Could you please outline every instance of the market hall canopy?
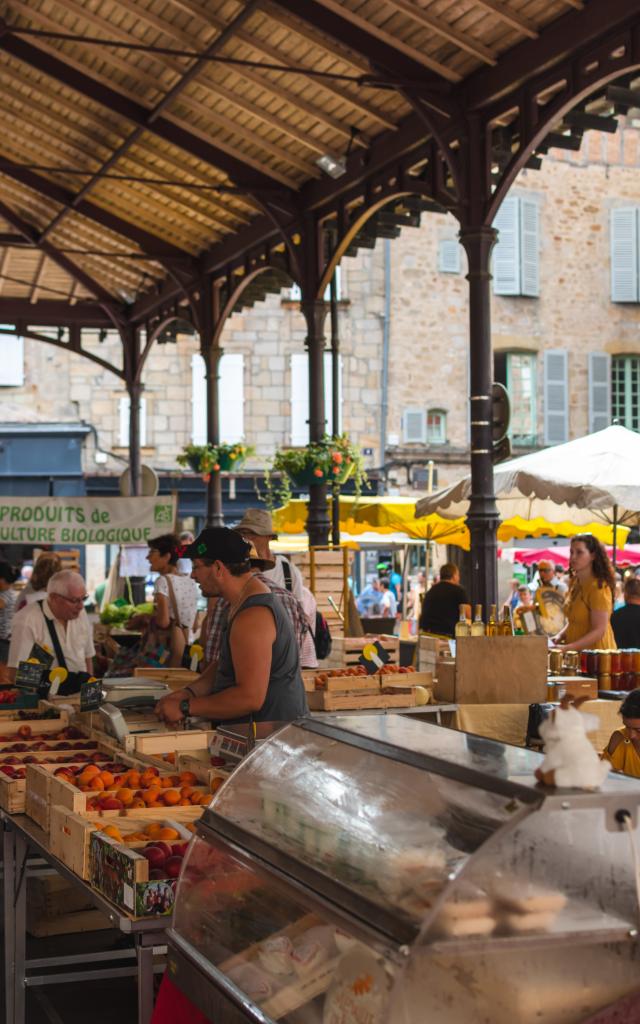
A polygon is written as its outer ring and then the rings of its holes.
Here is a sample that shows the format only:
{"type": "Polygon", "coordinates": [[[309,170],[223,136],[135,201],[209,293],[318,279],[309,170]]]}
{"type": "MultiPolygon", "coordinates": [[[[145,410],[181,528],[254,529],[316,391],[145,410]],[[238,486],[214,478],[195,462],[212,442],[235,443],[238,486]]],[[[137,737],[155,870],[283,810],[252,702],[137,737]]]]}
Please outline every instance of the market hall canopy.
{"type": "MultiPolygon", "coordinates": [[[[81,327],[117,328],[123,343],[122,364],[113,368],[130,392],[132,492],[139,484],[139,408],[144,360],[155,339],[168,341],[185,321],[197,329],[208,368],[208,432],[211,443],[219,442],[217,382],[221,332],[228,315],[293,281],[300,284],[309,353],[309,438],[317,442],[326,430],[323,384],[324,292],[342,256],[415,224],[430,210],[453,212],[469,260],[472,429],[471,457],[476,489],[469,520],[478,558],[476,578],[495,590],[495,512],[491,487],[489,257],[496,235],[491,226],[501,201],[522,167],[536,167],[550,145],[578,149],[583,132],[591,127],[615,130],[615,117],[637,105],[632,83],[640,65],[636,0],[459,0],[454,4],[413,0],[104,0],[8,0],[0,28],[0,79],[2,84],[0,184],[0,322],[28,337],[43,337],[37,326],[59,327],[46,341],[106,365],[97,344],[85,343],[81,327]]],[[[309,532],[316,544],[327,538],[328,526],[323,486],[313,486],[310,499],[309,532]]],[[[219,474],[211,474],[207,513],[213,522],[221,510],[219,474]]]]}

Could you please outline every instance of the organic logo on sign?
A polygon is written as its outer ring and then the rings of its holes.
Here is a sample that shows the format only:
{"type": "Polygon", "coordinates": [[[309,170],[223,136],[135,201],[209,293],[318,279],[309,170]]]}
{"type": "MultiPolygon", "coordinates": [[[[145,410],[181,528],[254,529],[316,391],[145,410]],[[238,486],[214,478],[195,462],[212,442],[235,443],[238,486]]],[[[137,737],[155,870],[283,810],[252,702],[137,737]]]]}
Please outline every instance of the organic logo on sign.
{"type": "Polygon", "coordinates": [[[171,524],[173,520],[172,506],[169,504],[156,504],[154,510],[154,522],[157,524],[171,524]]]}

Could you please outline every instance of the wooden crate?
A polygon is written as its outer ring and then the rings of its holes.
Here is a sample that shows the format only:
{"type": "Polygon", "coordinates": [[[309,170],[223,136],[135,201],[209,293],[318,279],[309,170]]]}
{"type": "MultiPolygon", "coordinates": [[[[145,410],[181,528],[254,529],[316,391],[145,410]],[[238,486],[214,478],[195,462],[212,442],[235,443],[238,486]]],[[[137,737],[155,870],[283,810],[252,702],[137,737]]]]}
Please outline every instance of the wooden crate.
{"type": "Polygon", "coordinates": [[[181,731],[146,734],[133,736],[135,753],[141,756],[184,752],[192,750],[207,750],[214,734],[214,730],[181,730],[181,731]]]}
{"type": "MultiPolygon", "coordinates": [[[[46,767],[29,765],[27,769],[27,782],[25,812],[44,830],[48,832],[50,827],[50,810],[52,805],[59,805],[74,813],[83,814],[91,813],[87,807],[87,800],[96,795],[83,792],[74,785],[50,773],[46,767]]],[[[209,792],[208,788],[201,786],[193,786],[203,793],[209,792]]],[[[163,814],[174,808],[162,807],[163,814]]],[[[144,816],[145,809],[140,808],[136,811],[144,816]]],[[[138,762],[134,763],[139,767],[145,767],[138,762]]]]}
{"type": "Polygon", "coordinates": [[[157,669],[153,668],[134,668],[134,677],[150,678],[165,683],[172,690],[176,690],[181,689],[198,678],[198,673],[182,668],[161,668],[157,669]]]}
{"type": "Polygon", "coordinates": [[[107,916],[97,909],[93,909],[65,915],[54,919],[43,918],[35,919],[27,926],[27,930],[32,937],[39,938],[68,934],[91,932],[114,928],[113,924],[107,916]]]}
{"type": "Polygon", "coordinates": [[[0,773],[0,807],[4,810],[11,814],[24,813],[26,804],[26,779],[11,779],[0,773]]]}
{"type": "Polygon", "coordinates": [[[26,931],[33,936],[39,937],[97,930],[114,927],[108,917],[101,912],[95,909],[85,890],[62,877],[54,871],[27,878],[26,931]]]}
{"type": "Polygon", "coordinates": [[[547,663],[548,645],[546,637],[536,636],[492,637],[460,637],[456,644],[456,659],[439,659],[434,694],[438,701],[471,704],[524,704],[544,702],[547,697],[547,663]]]}
{"type": "MultiPolygon", "coordinates": [[[[90,836],[105,819],[113,820],[121,831],[124,839],[126,833],[141,831],[153,820],[169,824],[178,824],[184,827],[197,821],[203,812],[203,806],[189,807],[162,808],[162,814],[159,808],[137,809],[133,811],[109,811],[84,815],[69,812],[67,808],[55,805],[51,807],[49,841],[51,853],[81,878],[88,880],[90,876],[90,836]]],[[[187,829],[188,837],[193,834],[187,829]]]]}
{"type": "Polygon", "coordinates": [[[216,780],[226,781],[233,769],[212,766],[210,762],[210,754],[208,750],[188,753],[179,753],[177,771],[191,771],[202,784],[208,786],[214,793],[213,785],[216,780]]]}
{"type": "Polygon", "coordinates": [[[328,622],[333,638],[342,633],[343,625],[342,620],[327,600],[330,595],[344,615],[344,603],[347,592],[347,580],[353,558],[353,552],[346,548],[337,549],[321,548],[313,548],[308,551],[292,555],[291,560],[300,570],[305,584],[315,596],[318,608],[328,622]]]}
{"type": "Polygon", "coordinates": [[[411,707],[416,706],[416,694],[411,688],[403,689],[398,687],[396,693],[386,694],[376,690],[345,692],[340,693],[321,691],[306,695],[310,711],[329,711],[382,709],[411,707]]]}
{"type": "Polygon", "coordinates": [[[10,742],[17,738],[18,730],[24,726],[29,726],[31,733],[34,739],[42,733],[52,733],[63,730],[69,725],[69,717],[67,712],[59,708],[58,718],[40,719],[29,721],[24,721],[16,719],[4,720],[0,722],[0,736],[7,736],[12,738],[6,741],[0,739],[0,745],[5,742],[10,742]]]}
{"type": "Polygon", "coordinates": [[[328,658],[323,660],[319,664],[319,669],[326,668],[350,667],[358,664],[364,646],[377,640],[389,655],[391,664],[399,664],[399,637],[390,635],[368,635],[363,637],[333,637],[331,653],[328,658]]]}

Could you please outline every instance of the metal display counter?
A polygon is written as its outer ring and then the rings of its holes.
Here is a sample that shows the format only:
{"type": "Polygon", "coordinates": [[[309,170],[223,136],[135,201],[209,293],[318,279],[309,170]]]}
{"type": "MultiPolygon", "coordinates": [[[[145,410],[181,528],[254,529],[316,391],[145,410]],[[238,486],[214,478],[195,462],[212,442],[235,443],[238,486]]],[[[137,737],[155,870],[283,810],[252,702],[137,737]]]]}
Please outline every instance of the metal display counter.
{"type": "Polygon", "coordinates": [[[3,838],[3,872],[5,1024],[25,1024],[25,999],[27,987],[137,975],[138,1024],[149,1024],[153,1008],[153,977],[155,971],[165,969],[157,958],[166,951],[166,930],[171,918],[132,919],[94,890],[49,851],[47,834],[25,815],[10,815],[0,810],[3,838]],[[42,858],[61,875],[83,890],[89,902],[109,917],[115,929],[132,936],[135,949],[42,958],[26,960],[26,889],[27,859],[31,856],[42,858]],[[80,963],[89,965],[96,963],[96,968],[74,969],[80,963]],[[127,965],[125,961],[135,955],[136,963],[127,965]],[[123,966],[113,966],[114,961],[122,961],[123,966]],[[110,967],[97,966],[106,960],[110,967]],[[45,973],[54,968],[60,968],[54,973],[45,973]]]}
{"type": "Polygon", "coordinates": [[[246,758],[206,810],[184,862],[168,939],[170,977],[212,1021],[233,1024],[282,1020],[297,1024],[425,1024],[513,1024],[578,1024],[640,990],[639,900],[633,863],[639,828],[640,784],[612,774],[599,792],[549,790],[536,784],[533,774],[541,755],[396,715],[308,720],[287,725],[246,758]]]}

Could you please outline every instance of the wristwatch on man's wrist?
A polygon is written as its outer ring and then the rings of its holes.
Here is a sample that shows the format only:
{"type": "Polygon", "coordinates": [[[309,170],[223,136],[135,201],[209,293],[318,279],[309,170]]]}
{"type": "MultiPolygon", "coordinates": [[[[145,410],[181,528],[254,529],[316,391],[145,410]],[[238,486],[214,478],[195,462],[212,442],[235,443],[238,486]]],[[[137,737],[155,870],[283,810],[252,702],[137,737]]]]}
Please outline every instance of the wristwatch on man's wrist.
{"type": "Polygon", "coordinates": [[[179,708],[184,718],[190,717],[190,698],[186,698],[181,700],[179,704],[179,708]]]}

